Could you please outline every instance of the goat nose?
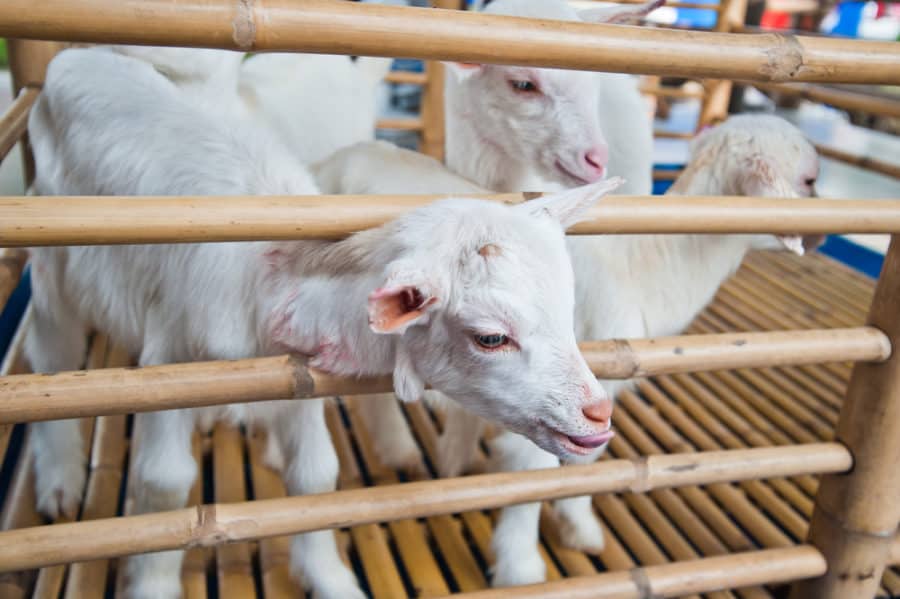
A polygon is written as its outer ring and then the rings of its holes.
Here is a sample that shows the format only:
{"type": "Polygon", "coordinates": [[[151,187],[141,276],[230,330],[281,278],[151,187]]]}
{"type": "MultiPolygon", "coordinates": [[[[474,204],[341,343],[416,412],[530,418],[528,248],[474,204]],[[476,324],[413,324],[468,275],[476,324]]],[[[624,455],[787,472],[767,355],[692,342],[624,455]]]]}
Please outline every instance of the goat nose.
{"type": "Polygon", "coordinates": [[[606,424],[610,421],[612,413],[612,402],[608,400],[603,400],[588,405],[583,408],[582,411],[584,415],[588,420],[601,424],[606,424]]]}
{"type": "Polygon", "coordinates": [[[603,176],[608,160],[608,148],[605,146],[595,146],[586,152],[583,157],[585,163],[588,168],[596,173],[598,177],[603,176]]]}

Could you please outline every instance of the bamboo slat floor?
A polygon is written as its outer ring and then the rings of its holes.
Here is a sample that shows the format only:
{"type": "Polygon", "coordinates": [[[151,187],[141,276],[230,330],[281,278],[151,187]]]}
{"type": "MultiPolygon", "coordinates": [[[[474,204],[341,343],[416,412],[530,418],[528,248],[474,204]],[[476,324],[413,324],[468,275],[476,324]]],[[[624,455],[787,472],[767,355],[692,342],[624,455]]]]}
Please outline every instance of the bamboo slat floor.
{"type": "MultiPolygon", "coordinates": [[[[851,365],[837,364],[664,376],[640,381],[635,389],[620,396],[614,422],[619,433],[611,445],[609,457],[629,457],[659,453],[770,446],[831,439],[851,365]]],[[[657,490],[645,495],[623,494],[596,496],[594,504],[607,534],[607,547],[597,556],[566,549],[557,542],[549,510],[543,510],[541,550],[551,579],[747,550],[791,546],[804,538],[818,478],[803,475],[793,478],[657,490]]],[[[378,525],[366,525],[337,533],[346,557],[373,598],[432,597],[484,588],[489,580],[491,524],[496,513],[472,512],[378,525]]],[[[783,253],[753,253],[689,330],[695,333],[862,325],[873,289],[873,281],[823,256],[794,257],[783,253]]],[[[186,599],[211,597],[280,599],[301,596],[289,574],[288,538],[189,551],[182,574],[186,599]]],[[[286,492],[279,476],[263,464],[264,440],[259,432],[219,425],[207,436],[196,435],[195,452],[204,468],[191,494],[191,501],[235,501],[283,496],[286,492]]],[[[353,398],[329,402],[326,416],[341,460],[341,488],[385,484],[430,477],[441,418],[420,406],[406,406],[407,419],[423,451],[414,472],[397,473],[379,464],[353,398]]],[[[92,449],[81,520],[127,513],[127,457],[133,434],[130,417],[103,417],[83,423],[92,449]]],[[[123,582],[115,559],[0,576],[0,598],[110,598],[123,582]]],[[[42,522],[34,510],[27,426],[0,428],[0,451],[9,484],[2,490],[2,528],[29,526],[42,522]]],[[[122,365],[127,358],[99,336],[91,344],[87,367],[122,365]]],[[[746,588],[703,595],[714,599],[782,597],[786,586],[746,588]]],[[[890,567],[883,577],[881,597],[900,596],[900,570],[890,567]]],[[[13,354],[4,365],[5,373],[24,371],[13,344],[13,354]]]]}

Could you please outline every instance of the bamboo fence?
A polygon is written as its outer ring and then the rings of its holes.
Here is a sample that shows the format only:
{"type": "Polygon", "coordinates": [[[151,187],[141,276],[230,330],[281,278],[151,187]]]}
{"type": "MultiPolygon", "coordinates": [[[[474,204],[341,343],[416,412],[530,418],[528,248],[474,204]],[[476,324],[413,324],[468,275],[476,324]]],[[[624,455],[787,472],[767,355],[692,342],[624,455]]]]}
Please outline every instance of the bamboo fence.
{"type": "MultiPolygon", "coordinates": [[[[33,246],[315,239],[337,240],[364,229],[376,227],[447,195],[374,196],[218,196],[144,197],[85,196],[25,198],[17,197],[0,198],[0,246],[12,247],[33,246]]],[[[900,230],[900,200],[846,200],[679,196],[608,196],[587,212],[587,219],[567,230],[571,234],[692,233],[760,233],[783,234],[855,233],[892,233],[900,230]]],[[[542,195],[533,193],[469,195],[466,196],[515,204],[542,195]]]]}
{"type": "MultiPolygon", "coordinates": [[[[4,511],[0,548],[0,572],[43,566],[35,580],[36,596],[58,595],[67,576],[64,562],[96,560],[69,568],[67,593],[76,593],[90,567],[105,574],[107,557],[180,547],[194,548],[187,561],[203,571],[203,547],[263,538],[268,584],[286,586],[282,547],[269,537],[324,528],[351,527],[350,538],[378,554],[374,523],[391,520],[393,532],[415,538],[409,519],[423,516],[444,544],[452,542],[442,513],[462,511],[472,537],[485,546],[484,525],[472,510],[557,497],[623,491],[650,495],[597,496],[594,504],[605,520],[630,529],[636,515],[648,522],[658,541],[636,530],[627,541],[644,566],[639,569],[616,540],[608,558],[631,571],[569,579],[528,588],[488,591],[470,596],[672,596],[807,578],[793,588],[793,598],[870,597],[883,585],[900,588],[900,580],[884,566],[900,562],[898,483],[891,470],[900,457],[898,363],[891,350],[900,332],[892,300],[900,293],[900,241],[894,237],[866,327],[859,327],[848,306],[829,311],[773,312],[775,300],[758,290],[763,283],[798,302],[797,291],[764,269],[750,267],[749,279],[722,291],[718,304],[694,324],[691,336],[585,344],[582,349],[595,372],[605,378],[658,375],[638,385],[653,410],[628,391],[620,398],[618,423],[627,439],[613,443],[617,459],[564,469],[352,489],[329,494],[286,498],[276,484],[253,489],[263,499],[247,503],[248,489],[219,472],[214,505],[116,519],[93,499],[84,521],[41,526],[28,511],[4,511]],[[701,514],[704,525],[687,533],[695,545],[735,554],[702,558],[661,515],[688,522],[687,508],[701,514]],[[768,549],[743,554],[742,532],[695,486],[700,484],[768,549]],[[732,325],[755,331],[800,324],[811,330],[712,335],[732,325]],[[846,361],[858,361],[842,404],[843,381],[852,373],[846,361]],[[808,545],[791,546],[807,534],[804,517],[812,517],[808,545]],[[668,565],[657,544],[681,561],[668,565]],[[820,486],[810,473],[827,473],[820,486]]],[[[725,80],[898,83],[900,50],[891,44],[776,35],[730,35],[742,23],[742,1],[724,2],[714,33],[623,28],[310,0],[302,9],[280,0],[263,5],[223,0],[144,0],[140,12],[112,0],[7,1],[0,8],[0,35],[45,39],[386,55],[710,78],[702,119],[716,119],[730,85],[725,80]]],[[[434,197],[332,198],[11,198],[0,199],[0,246],[287,239],[335,239],[380,224],[434,197]]],[[[341,380],[308,369],[294,356],[131,369],[94,368],[125,365],[126,357],[107,358],[105,341],[94,341],[87,371],[46,376],[26,374],[13,360],[5,363],[0,386],[0,422],[100,415],[82,422],[104,453],[114,456],[124,419],[113,413],[231,402],[366,393],[390,388],[387,380],[341,380]]],[[[900,205],[895,201],[837,201],[722,198],[608,198],[572,233],[699,232],[773,233],[900,232],[900,205]]],[[[22,136],[24,120],[41,84],[43,70],[58,45],[14,40],[12,65],[16,89],[24,89],[0,123],[0,150],[5,155],[22,136]]],[[[252,547],[241,543],[217,548],[219,585],[227,596],[251,596],[252,547]]],[[[437,156],[443,141],[437,83],[420,120],[400,124],[420,131],[427,151],[437,156]]],[[[242,441],[235,430],[219,426],[210,442],[221,464],[241,463],[242,441]]],[[[0,295],[4,302],[21,273],[22,252],[5,250],[0,295]]],[[[868,300],[865,289],[853,284],[841,289],[818,288],[861,310],[868,300]]],[[[419,407],[409,407],[410,421],[433,455],[435,434],[419,407]]],[[[22,499],[31,486],[25,459],[14,477],[13,496],[22,499]]],[[[560,565],[590,573],[585,564],[551,544],[560,565]]],[[[441,592],[433,564],[412,575],[441,592]]],[[[398,590],[403,584],[386,573],[372,588],[398,590]]],[[[434,68],[424,77],[392,76],[429,85],[442,79],[434,68]]],[[[3,578],[0,587],[19,594],[25,580],[3,578]]],[[[490,199],[517,203],[537,194],[508,194],[490,199]]],[[[97,465],[92,465],[98,492],[109,495],[97,465]]],[[[0,445],[5,453],[11,430],[0,423],[0,445]]],[[[776,256],[785,276],[801,274],[776,256]]],[[[343,465],[349,454],[337,435],[343,465]]],[[[206,583],[191,576],[198,593],[206,583]]],[[[821,89],[802,92],[823,99],[821,89]]],[[[110,467],[121,473],[121,456],[110,467]]],[[[328,425],[337,428],[332,408],[328,425]]]]}
{"type": "Polygon", "coordinates": [[[173,511],[0,531],[0,571],[14,571],[59,564],[179,548],[205,547],[288,534],[489,508],[539,500],[618,491],[644,492],[668,487],[825,472],[845,472],[854,464],[848,450],[836,442],[783,447],[653,456],[632,460],[608,460],[593,464],[514,473],[483,474],[465,478],[445,479],[239,503],[205,505],[173,511]]]}
{"type": "MultiPolygon", "coordinates": [[[[195,407],[241,402],[313,398],[392,391],[391,377],[367,378],[341,378],[307,367],[302,359],[294,356],[273,357],[114,369],[9,376],[0,378],[0,424],[195,407]]],[[[853,360],[881,362],[890,356],[891,347],[883,333],[873,328],[861,328],[687,336],[583,343],[581,347],[584,356],[595,375],[604,379],[622,379],[671,373],[853,360]]]]}

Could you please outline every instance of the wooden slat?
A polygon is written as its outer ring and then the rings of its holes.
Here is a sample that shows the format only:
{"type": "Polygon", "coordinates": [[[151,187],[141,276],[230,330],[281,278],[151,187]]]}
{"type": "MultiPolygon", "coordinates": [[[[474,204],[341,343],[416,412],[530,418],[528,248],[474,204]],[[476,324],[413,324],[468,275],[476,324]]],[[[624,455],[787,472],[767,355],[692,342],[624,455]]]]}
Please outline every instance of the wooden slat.
{"type": "MultiPolygon", "coordinates": [[[[831,438],[848,370],[844,363],[829,367],[780,367],[662,376],[639,384],[638,393],[623,392],[613,421],[618,433],[610,448],[610,458],[635,458],[644,455],[721,447],[769,447],[831,438]]],[[[541,522],[541,551],[549,566],[548,580],[561,581],[596,574],[597,569],[627,570],[636,567],[666,567],[673,560],[718,556],[761,548],[790,548],[805,530],[812,495],[818,487],[817,477],[805,475],[741,485],[727,483],[651,491],[647,495],[623,493],[597,498],[608,545],[598,559],[561,547],[555,539],[554,523],[546,507],[541,522]]],[[[788,324],[809,327],[855,326],[862,322],[872,291],[872,281],[819,255],[798,258],[782,253],[751,253],[744,266],[690,329],[693,333],[730,332],[742,329],[764,330],[788,324]]],[[[366,549],[367,538],[354,539],[350,557],[365,574],[369,584],[376,564],[397,576],[393,587],[376,580],[377,596],[389,596],[389,588],[404,597],[409,589],[419,596],[438,597],[451,590],[482,591],[487,587],[491,515],[477,511],[366,527],[380,529],[389,549],[377,555],[366,549]]],[[[363,473],[375,484],[392,484],[399,478],[379,464],[364,426],[349,399],[346,426],[335,406],[329,407],[329,423],[353,468],[360,485],[363,473]]],[[[298,591],[289,577],[286,537],[260,542],[260,586],[263,597],[295,597],[298,591]],[[267,557],[266,544],[276,540],[276,551],[267,557]]],[[[262,439],[249,439],[252,488],[257,499],[284,496],[279,475],[259,464],[262,439]],[[266,496],[267,486],[282,488],[266,496]]],[[[186,599],[206,598],[204,550],[193,550],[186,560],[183,575],[186,599]],[[190,589],[189,580],[204,583],[190,589]],[[191,565],[194,551],[201,557],[191,565]]],[[[410,418],[426,458],[432,459],[439,422],[420,406],[409,409],[410,418]]],[[[34,577],[0,574],[0,597],[30,597],[34,577]]],[[[101,583],[91,586],[86,576],[83,595],[72,581],[90,563],[70,566],[64,596],[93,598],[101,583]]],[[[757,587],[709,593],[710,598],[770,599],[773,587],[757,587]]],[[[894,567],[883,575],[881,597],[900,590],[900,577],[894,567]]],[[[892,562],[900,562],[900,537],[896,538],[892,562]]],[[[88,486],[103,471],[92,468],[88,486]]],[[[96,443],[104,436],[98,423],[96,443]]],[[[94,450],[91,463],[104,453],[94,450]]],[[[85,500],[85,519],[92,501],[85,500]]]]}
{"type": "MultiPolygon", "coordinates": [[[[238,428],[219,422],[213,430],[213,451],[214,493],[216,502],[225,503],[245,501],[247,496],[244,474],[243,438],[238,428]]],[[[251,547],[249,543],[234,543],[218,546],[216,550],[216,561],[219,592],[221,599],[252,599],[256,597],[253,579],[253,569],[251,559],[251,547]]]]}

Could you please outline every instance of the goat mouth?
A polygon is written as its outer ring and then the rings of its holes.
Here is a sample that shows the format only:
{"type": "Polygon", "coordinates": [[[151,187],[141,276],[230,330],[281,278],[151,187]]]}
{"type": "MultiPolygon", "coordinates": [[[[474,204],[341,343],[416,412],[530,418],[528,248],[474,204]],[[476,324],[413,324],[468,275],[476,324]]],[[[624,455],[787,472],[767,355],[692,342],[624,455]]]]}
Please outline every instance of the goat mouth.
{"type": "Polygon", "coordinates": [[[590,184],[592,181],[580,176],[573,173],[564,166],[561,161],[557,160],[555,164],[556,169],[564,175],[582,185],[590,184]]]}
{"type": "Polygon", "coordinates": [[[603,432],[591,435],[577,436],[567,435],[559,431],[555,431],[557,438],[563,447],[568,453],[582,456],[591,454],[597,449],[607,444],[615,436],[615,432],[611,430],[607,430],[603,432]]]}

